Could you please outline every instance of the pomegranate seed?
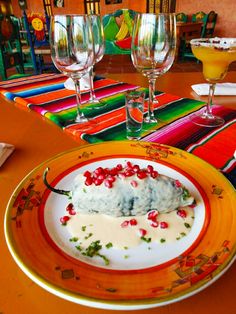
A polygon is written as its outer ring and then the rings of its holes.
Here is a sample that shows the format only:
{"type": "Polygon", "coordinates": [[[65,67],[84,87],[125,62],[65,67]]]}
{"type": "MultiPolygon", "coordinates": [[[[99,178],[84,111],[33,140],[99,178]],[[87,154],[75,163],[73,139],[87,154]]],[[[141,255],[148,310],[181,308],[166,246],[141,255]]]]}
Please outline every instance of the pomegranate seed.
{"type": "Polygon", "coordinates": [[[182,187],[182,186],[179,180],[175,180],[175,187],[178,188],[182,187]]]}
{"type": "Polygon", "coordinates": [[[157,178],[159,174],[158,173],[157,171],[153,170],[151,173],[151,177],[155,179],[156,178],[157,178]]]}
{"type": "Polygon", "coordinates": [[[132,163],[129,161],[127,161],[126,166],[129,168],[133,168],[132,163]]]}
{"type": "Polygon", "coordinates": [[[188,205],[188,207],[193,208],[197,207],[196,206],[196,203],[192,203],[194,204],[188,205]]]}
{"type": "Polygon", "coordinates": [[[91,177],[91,172],[89,171],[85,171],[83,175],[85,177],[91,177]]]}
{"type": "Polygon", "coordinates": [[[69,216],[64,216],[60,218],[60,222],[63,224],[66,224],[67,220],[68,222],[70,218],[69,216]]]}
{"type": "Polygon", "coordinates": [[[106,177],[107,176],[103,173],[104,174],[99,174],[97,178],[98,180],[102,180],[103,181],[106,177]]]}
{"type": "Polygon", "coordinates": [[[152,173],[153,171],[153,166],[152,165],[148,165],[147,167],[147,171],[148,173],[152,173]]]}
{"type": "Polygon", "coordinates": [[[132,179],[131,184],[134,188],[138,186],[138,185],[137,181],[133,180],[132,179]]]}
{"type": "Polygon", "coordinates": [[[113,176],[116,176],[118,173],[118,171],[116,167],[111,169],[110,170],[109,174],[113,176]]]}
{"type": "Polygon", "coordinates": [[[163,230],[164,229],[168,228],[168,223],[166,222],[160,222],[160,226],[163,230]]]}
{"type": "Polygon", "coordinates": [[[178,215],[183,218],[186,218],[187,216],[187,214],[185,210],[181,209],[177,210],[177,215],[178,215]]]}
{"type": "Polygon", "coordinates": [[[72,203],[69,203],[66,208],[66,211],[70,211],[73,210],[74,207],[72,203]]]}
{"type": "Polygon", "coordinates": [[[105,168],[103,169],[105,174],[109,174],[110,170],[109,168],[105,168]]]}
{"type": "Polygon", "coordinates": [[[145,179],[147,177],[147,173],[144,171],[142,170],[137,173],[137,177],[140,179],[145,179]]]}
{"type": "Polygon", "coordinates": [[[126,177],[131,177],[133,174],[134,176],[134,174],[133,170],[126,170],[124,174],[125,174],[126,177]]]}
{"type": "Polygon", "coordinates": [[[108,176],[106,179],[111,182],[115,182],[116,178],[113,176],[108,176]]]}
{"type": "Polygon", "coordinates": [[[103,182],[104,181],[97,178],[94,180],[94,184],[97,186],[101,185],[103,182]]]}
{"type": "Polygon", "coordinates": [[[125,221],[121,223],[121,227],[124,228],[128,226],[129,225],[129,221],[127,220],[125,220],[125,221]]]}
{"type": "Polygon", "coordinates": [[[125,178],[125,174],[123,173],[119,173],[118,175],[120,179],[124,179],[125,178]]]}
{"type": "Polygon", "coordinates": [[[87,177],[85,181],[85,185],[88,186],[92,185],[93,182],[93,178],[91,177],[87,177]]]}
{"type": "Polygon", "coordinates": [[[116,168],[118,171],[122,171],[123,170],[123,166],[121,164],[117,164],[116,167],[116,168]]]}
{"type": "Polygon", "coordinates": [[[157,221],[152,221],[150,225],[155,228],[157,228],[159,226],[159,222],[157,221]]]}
{"type": "Polygon", "coordinates": [[[141,236],[142,237],[146,235],[147,233],[147,231],[145,229],[141,228],[140,227],[139,232],[141,236]]]}
{"type": "Polygon", "coordinates": [[[67,212],[70,214],[68,215],[75,215],[76,213],[76,211],[75,210],[71,210],[67,212]]]}
{"type": "Polygon", "coordinates": [[[148,213],[148,220],[150,220],[155,221],[158,215],[158,211],[157,210],[153,210],[149,212],[148,213]]]}
{"type": "Polygon", "coordinates": [[[129,221],[131,226],[137,225],[137,220],[136,219],[132,219],[129,221]]]}
{"type": "Polygon", "coordinates": [[[112,182],[108,181],[110,180],[105,180],[104,183],[107,188],[112,188],[113,186],[112,182]]]}
{"type": "Polygon", "coordinates": [[[93,173],[99,175],[99,174],[103,174],[104,173],[104,169],[101,167],[97,167],[99,168],[95,169],[93,173]]]}
{"type": "Polygon", "coordinates": [[[93,179],[95,180],[99,175],[99,174],[94,172],[92,176],[93,179]]]}
{"type": "Polygon", "coordinates": [[[136,173],[137,173],[141,170],[140,169],[139,165],[134,165],[133,167],[133,171],[136,173]]]}

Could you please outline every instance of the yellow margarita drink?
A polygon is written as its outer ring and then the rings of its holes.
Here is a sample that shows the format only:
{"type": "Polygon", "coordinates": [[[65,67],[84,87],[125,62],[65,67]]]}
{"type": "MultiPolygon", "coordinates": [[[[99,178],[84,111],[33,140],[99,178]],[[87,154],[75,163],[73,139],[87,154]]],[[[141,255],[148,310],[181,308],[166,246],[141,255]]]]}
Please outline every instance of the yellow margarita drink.
{"type": "Polygon", "coordinates": [[[195,39],[191,41],[191,45],[192,51],[196,58],[203,62],[203,74],[206,80],[212,83],[215,83],[223,79],[227,73],[229,64],[236,60],[236,39],[226,38],[220,38],[222,39],[214,38],[209,39],[195,39]]]}
{"type": "Polygon", "coordinates": [[[196,58],[202,61],[203,67],[203,74],[205,78],[209,83],[209,91],[208,100],[204,111],[197,112],[190,115],[191,121],[196,124],[207,127],[216,127],[221,126],[225,122],[223,118],[219,116],[213,114],[212,109],[215,88],[217,83],[222,80],[223,80],[227,73],[229,65],[234,61],[236,61],[236,38],[202,38],[198,39],[191,39],[191,45],[192,51],[196,58]]]}

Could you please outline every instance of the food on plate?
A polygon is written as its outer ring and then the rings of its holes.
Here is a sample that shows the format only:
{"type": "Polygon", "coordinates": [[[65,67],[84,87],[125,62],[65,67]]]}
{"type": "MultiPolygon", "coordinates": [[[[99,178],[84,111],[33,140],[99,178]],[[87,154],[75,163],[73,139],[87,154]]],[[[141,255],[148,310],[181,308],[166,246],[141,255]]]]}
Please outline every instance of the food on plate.
{"type": "Polygon", "coordinates": [[[77,175],[73,183],[73,187],[71,192],[58,190],[53,188],[47,183],[45,173],[45,182],[48,187],[55,192],[70,195],[74,209],[78,212],[85,214],[104,214],[116,217],[143,215],[152,210],[156,210],[160,213],[166,213],[179,208],[190,205],[194,203],[194,199],[183,185],[179,181],[164,175],[160,174],[149,164],[146,168],[142,168],[138,165],[134,165],[128,161],[125,166],[118,164],[112,168],[105,168],[99,167],[93,171],[86,171],[82,174],[77,175]]]}
{"type": "Polygon", "coordinates": [[[58,190],[50,186],[46,179],[47,170],[44,175],[44,181],[47,187],[55,192],[69,196],[69,203],[65,210],[65,215],[59,218],[62,225],[66,226],[71,236],[70,241],[75,244],[75,247],[82,255],[90,257],[97,256],[102,257],[106,265],[110,263],[106,255],[101,254],[103,248],[126,249],[136,247],[143,242],[150,243],[169,243],[183,238],[190,232],[194,219],[194,210],[195,202],[194,197],[190,195],[189,191],[177,180],[157,172],[152,165],[142,168],[138,165],[127,161],[125,165],[119,164],[111,168],[98,167],[93,171],[86,171],[77,175],[73,182],[73,187],[71,191],[58,190]]]}
{"type": "Polygon", "coordinates": [[[74,181],[72,193],[72,202],[76,211],[86,214],[105,214],[117,217],[143,215],[152,210],[156,210],[160,213],[164,213],[169,212],[183,206],[191,205],[194,201],[194,199],[183,185],[179,181],[158,173],[150,164],[147,168],[142,169],[137,165],[133,165],[128,162],[124,167],[120,164],[111,169],[99,167],[93,172],[87,171],[83,174],[78,174],[74,181]]]}

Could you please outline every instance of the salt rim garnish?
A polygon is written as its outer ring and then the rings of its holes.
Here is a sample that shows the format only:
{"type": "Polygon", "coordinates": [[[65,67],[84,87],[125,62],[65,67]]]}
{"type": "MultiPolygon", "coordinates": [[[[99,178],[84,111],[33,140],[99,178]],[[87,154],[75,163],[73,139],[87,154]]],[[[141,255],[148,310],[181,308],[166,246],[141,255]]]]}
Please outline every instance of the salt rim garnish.
{"type": "Polygon", "coordinates": [[[220,49],[229,49],[233,47],[236,47],[236,38],[221,38],[215,37],[213,38],[205,38],[193,39],[189,42],[193,45],[207,47],[214,47],[220,49]]]}

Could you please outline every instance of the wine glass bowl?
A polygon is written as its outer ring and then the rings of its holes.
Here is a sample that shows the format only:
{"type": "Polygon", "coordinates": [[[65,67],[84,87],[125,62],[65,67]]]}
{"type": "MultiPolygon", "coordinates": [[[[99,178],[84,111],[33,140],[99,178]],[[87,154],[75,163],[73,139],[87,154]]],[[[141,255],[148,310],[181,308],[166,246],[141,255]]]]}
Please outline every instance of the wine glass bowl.
{"type": "MultiPolygon", "coordinates": [[[[105,43],[103,26],[101,18],[99,15],[97,15],[93,14],[89,16],[91,21],[93,35],[94,41],[94,64],[96,64],[97,63],[103,58],[105,50],[105,43]]],[[[90,94],[89,103],[92,104],[102,105],[97,97],[96,97],[94,89],[93,76],[93,69],[94,65],[89,69],[90,94]]],[[[101,107],[99,106],[98,106],[99,109],[101,107]]],[[[95,108],[97,108],[96,107],[92,107],[95,108]]]]}
{"type": "Polygon", "coordinates": [[[227,74],[229,65],[234,61],[236,61],[236,38],[201,38],[199,39],[192,39],[190,42],[193,53],[195,57],[201,61],[203,66],[203,75],[207,82],[209,82],[209,90],[208,101],[206,106],[204,112],[200,114],[196,113],[190,116],[190,118],[195,124],[208,127],[216,127],[224,124],[224,120],[220,117],[216,116],[212,113],[212,106],[215,88],[216,84],[224,79],[227,74]]]}
{"type": "Polygon", "coordinates": [[[135,18],[132,37],[131,54],[132,61],[135,68],[145,76],[146,76],[149,82],[149,103],[148,112],[144,120],[146,123],[156,123],[158,122],[154,114],[154,109],[155,97],[154,95],[156,79],[168,71],[172,65],[175,57],[176,41],[176,19],[174,14],[160,13],[161,14],[142,13],[138,13],[135,18]]]}
{"type": "Polygon", "coordinates": [[[51,17],[50,38],[51,54],[52,60],[56,67],[59,71],[73,80],[75,87],[76,94],[77,114],[75,120],[78,123],[88,122],[88,119],[84,115],[81,109],[81,98],[79,81],[84,74],[88,72],[88,69],[94,64],[94,48],[92,30],[90,19],[85,15],[56,15],[51,17]]]}

